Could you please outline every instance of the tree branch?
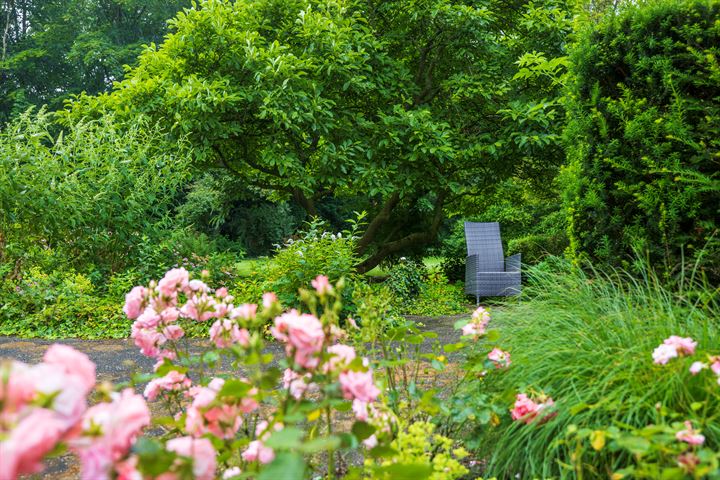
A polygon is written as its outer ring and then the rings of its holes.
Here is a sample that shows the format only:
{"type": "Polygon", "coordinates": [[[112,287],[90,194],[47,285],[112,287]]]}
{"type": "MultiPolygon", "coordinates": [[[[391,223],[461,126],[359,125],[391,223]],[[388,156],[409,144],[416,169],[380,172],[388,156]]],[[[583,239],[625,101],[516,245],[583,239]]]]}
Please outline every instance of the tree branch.
{"type": "Polygon", "coordinates": [[[383,259],[392,254],[410,247],[425,244],[434,240],[437,236],[443,217],[443,209],[446,193],[441,191],[436,200],[432,219],[430,229],[422,232],[414,232],[400,239],[385,244],[375,253],[357,265],[356,268],[359,273],[365,273],[379,264],[383,259]]]}
{"type": "Polygon", "coordinates": [[[390,218],[390,214],[397,204],[400,198],[399,193],[394,192],[387,200],[380,211],[370,223],[362,236],[358,242],[357,247],[357,253],[361,255],[365,252],[367,248],[375,238],[376,235],[381,226],[385,224],[390,218]]]}

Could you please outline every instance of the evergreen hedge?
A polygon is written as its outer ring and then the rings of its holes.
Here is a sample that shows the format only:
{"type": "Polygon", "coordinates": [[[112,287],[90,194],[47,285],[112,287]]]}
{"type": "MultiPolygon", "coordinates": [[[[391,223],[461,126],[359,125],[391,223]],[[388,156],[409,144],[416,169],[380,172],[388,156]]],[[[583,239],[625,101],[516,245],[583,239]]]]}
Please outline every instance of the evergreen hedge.
{"type": "Polygon", "coordinates": [[[720,216],[720,2],[713,0],[662,0],[627,7],[578,32],[571,53],[572,65],[568,96],[569,121],[565,133],[569,158],[563,174],[565,202],[568,208],[571,249],[576,256],[625,267],[635,251],[647,256],[655,266],[668,272],[683,259],[704,258],[703,268],[715,278],[720,278],[720,251],[717,231],[720,216]]]}

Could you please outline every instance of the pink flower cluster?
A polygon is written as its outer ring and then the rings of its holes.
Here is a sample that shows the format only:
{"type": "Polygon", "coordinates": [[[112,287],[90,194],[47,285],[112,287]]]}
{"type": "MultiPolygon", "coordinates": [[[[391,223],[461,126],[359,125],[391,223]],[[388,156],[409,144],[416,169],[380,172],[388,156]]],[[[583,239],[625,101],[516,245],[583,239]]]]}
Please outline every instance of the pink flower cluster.
{"type": "MultiPolygon", "coordinates": [[[[172,342],[183,337],[185,333],[183,328],[177,323],[179,319],[188,319],[200,322],[216,319],[210,330],[210,338],[218,348],[226,348],[236,343],[246,348],[250,341],[248,329],[239,326],[238,321],[255,319],[258,305],[247,304],[236,307],[232,303],[234,299],[225,288],[219,288],[213,296],[209,287],[200,280],[191,280],[188,272],[182,268],[171,269],[158,283],[152,282],[148,288],[141,286],[134,287],[127,295],[123,310],[129,319],[134,320],[131,332],[131,336],[144,355],[161,360],[166,358],[172,360],[176,358],[177,354],[172,342]]],[[[274,300],[274,296],[265,296],[263,302],[271,304],[274,300]]]]}
{"type": "Polygon", "coordinates": [[[697,431],[693,429],[691,421],[684,421],[685,429],[681,430],[676,433],[676,439],[687,443],[690,445],[701,445],[705,442],[705,437],[697,431]]]}
{"type": "Polygon", "coordinates": [[[196,438],[209,433],[219,438],[228,439],[233,438],[242,424],[243,419],[242,414],[247,414],[256,410],[259,406],[254,397],[258,392],[248,384],[249,390],[247,396],[241,399],[230,402],[220,401],[217,397],[225,382],[222,378],[214,378],[207,387],[197,386],[191,388],[188,392],[188,396],[193,400],[187,410],[185,430],[196,438]]]}
{"type": "Polygon", "coordinates": [[[493,350],[487,354],[487,358],[494,364],[496,368],[508,368],[511,364],[511,358],[509,353],[498,348],[493,348],[493,350]]]}
{"type": "Polygon", "coordinates": [[[285,344],[287,356],[293,358],[295,363],[303,369],[313,369],[319,365],[319,356],[325,341],[325,334],[321,323],[318,318],[310,314],[301,314],[294,309],[274,319],[274,327],[270,330],[274,337],[285,344]]]}
{"type": "Polygon", "coordinates": [[[96,480],[109,478],[126,457],[135,438],[150,421],[150,414],[144,400],[129,389],[115,395],[111,403],[100,403],[88,409],[86,397],[95,388],[95,365],[86,355],[68,346],[55,344],[46,351],[42,363],[30,366],[16,361],[0,366],[0,475],[1,479],[13,479],[19,475],[36,473],[42,470],[42,458],[63,441],[80,457],[82,465],[82,478],[96,480]]]}
{"type": "Polygon", "coordinates": [[[249,443],[246,449],[241,455],[244,460],[250,462],[258,462],[262,464],[270,463],[275,457],[275,453],[273,449],[266,446],[264,442],[270,437],[273,431],[280,431],[284,427],[282,423],[273,423],[271,427],[268,421],[262,421],[257,424],[255,431],[256,439],[249,443]]]}
{"type": "Polygon", "coordinates": [[[690,355],[694,354],[697,343],[692,338],[673,335],[666,339],[663,343],[654,350],[652,355],[654,363],[663,365],[667,364],[670,359],[675,358],[679,356],[690,355]]]}
{"type": "Polygon", "coordinates": [[[717,379],[717,383],[720,384],[720,356],[709,356],[707,363],[699,361],[694,362],[691,366],[689,370],[691,374],[696,375],[701,371],[705,369],[709,369],[715,375],[717,379]]]}
{"type": "Polygon", "coordinates": [[[520,421],[526,424],[530,424],[536,420],[540,423],[544,423],[557,414],[554,412],[542,415],[542,412],[552,407],[554,403],[552,398],[547,397],[538,402],[531,399],[525,394],[521,393],[516,396],[516,400],[513,408],[511,411],[511,418],[516,421],[520,421]]]}
{"type": "Polygon", "coordinates": [[[462,327],[462,332],[463,336],[470,336],[477,338],[485,334],[490,320],[490,313],[482,307],[478,307],[473,313],[469,323],[462,327]]]}

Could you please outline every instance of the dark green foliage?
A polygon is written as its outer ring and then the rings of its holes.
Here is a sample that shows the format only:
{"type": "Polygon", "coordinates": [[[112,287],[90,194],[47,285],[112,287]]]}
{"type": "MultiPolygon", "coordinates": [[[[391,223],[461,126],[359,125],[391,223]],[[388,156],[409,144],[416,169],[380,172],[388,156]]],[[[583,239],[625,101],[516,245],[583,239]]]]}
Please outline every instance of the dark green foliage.
{"type": "Polygon", "coordinates": [[[579,32],[572,54],[573,68],[570,89],[570,121],[566,133],[570,162],[564,173],[565,197],[570,216],[571,245],[574,253],[607,263],[623,265],[635,250],[648,254],[652,263],[667,272],[681,261],[682,256],[694,258],[710,242],[704,265],[716,279],[720,273],[720,260],[717,231],[720,214],[720,49],[720,2],[712,0],[668,0],[626,7],[620,14],[606,16],[602,21],[579,32]]]}
{"type": "Polygon", "coordinates": [[[48,104],[52,110],[61,108],[63,101],[84,91],[93,94],[109,89],[113,82],[123,79],[125,65],[134,64],[143,44],[161,41],[166,31],[166,20],[182,8],[190,6],[190,0],[45,0],[37,1],[7,0],[0,3],[0,31],[3,35],[0,53],[0,125],[32,105],[48,104]]]}
{"type": "Polygon", "coordinates": [[[414,301],[420,294],[423,288],[424,278],[426,271],[424,264],[415,261],[411,259],[402,258],[390,269],[388,277],[385,283],[394,296],[403,304],[408,304],[414,301]]]}
{"type": "Polygon", "coordinates": [[[182,226],[190,227],[214,237],[221,236],[241,244],[249,256],[269,255],[299,227],[305,215],[300,209],[286,202],[272,202],[264,198],[257,189],[250,189],[236,178],[221,170],[206,173],[193,182],[177,212],[176,221],[182,226]]]}

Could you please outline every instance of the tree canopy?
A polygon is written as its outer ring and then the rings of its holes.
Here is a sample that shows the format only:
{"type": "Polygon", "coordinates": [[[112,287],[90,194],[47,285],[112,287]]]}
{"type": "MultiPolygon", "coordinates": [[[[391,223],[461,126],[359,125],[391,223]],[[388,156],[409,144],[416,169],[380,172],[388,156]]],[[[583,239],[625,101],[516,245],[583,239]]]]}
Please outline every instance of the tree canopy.
{"type": "Polygon", "coordinates": [[[274,198],[294,199],[311,215],[317,214],[317,203],[327,198],[361,197],[358,208],[373,212],[358,248],[369,256],[359,267],[363,272],[387,256],[434,240],[446,210],[466,195],[481,195],[502,179],[519,173],[542,179],[543,172],[553,172],[562,158],[552,126],[558,116],[555,78],[564,68],[562,48],[569,21],[566,7],[551,0],[537,3],[486,1],[457,2],[442,0],[412,2],[260,0],[241,2],[204,0],[170,20],[171,32],[160,46],[150,44],[141,55],[137,66],[108,94],[81,97],[65,114],[68,122],[93,112],[112,112],[121,117],[147,116],[168,126],[173,135],[186,135],[194,146],[198,162],[211,168],[221,167],[274,198]]]}

